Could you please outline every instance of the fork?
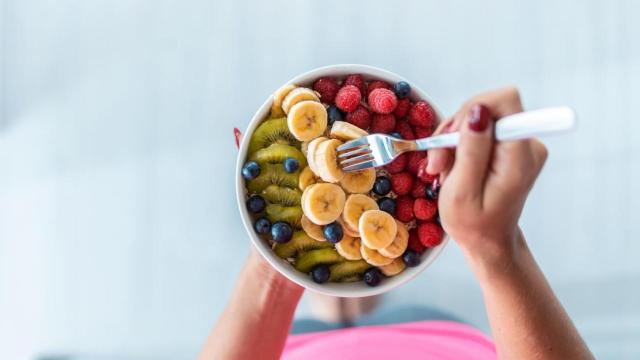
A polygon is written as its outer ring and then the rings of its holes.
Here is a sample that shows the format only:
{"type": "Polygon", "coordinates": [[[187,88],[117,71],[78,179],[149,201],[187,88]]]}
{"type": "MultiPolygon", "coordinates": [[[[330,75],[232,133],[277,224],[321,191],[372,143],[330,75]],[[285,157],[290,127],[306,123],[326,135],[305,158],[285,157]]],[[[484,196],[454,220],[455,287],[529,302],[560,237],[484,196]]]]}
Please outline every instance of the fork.
{"type": "MultiPolygon", "coordinates": [[[[458,131],[429,137],[412,141],[398,139],[389,135],[379,134],[374,134],[366,136],[344,143],[337,148],[339,164],[343,171],[350,172],[375,167],[379,167],[389,163],[401,154],[410,151],[420,151],[438,148],[448,148],[457,146],[460,137],[458,131]]],[[[495,126],[495,138],[499,141],[507,141],[528,138],[562,132],[573,128],[576,121],[576,113],[572,108],[565,106],[551,107],[509,115],[498,120],[495,126]]]]}

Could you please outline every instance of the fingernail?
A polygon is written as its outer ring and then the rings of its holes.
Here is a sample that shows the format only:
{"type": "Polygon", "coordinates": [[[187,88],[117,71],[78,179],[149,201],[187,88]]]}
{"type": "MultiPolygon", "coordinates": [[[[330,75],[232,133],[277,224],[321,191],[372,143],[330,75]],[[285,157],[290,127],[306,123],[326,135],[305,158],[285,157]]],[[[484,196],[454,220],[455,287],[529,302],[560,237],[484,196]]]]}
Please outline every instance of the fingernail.
{"type": "Polygon", "coordinates": [[[478,132],[482,132],[486,129],[488,125],[490,120],[490,116],[489,109],[485,106],[481,104],[476,104],[471,108],[470,113],[468,124],[469,128],[474,131],[478,132]]]}

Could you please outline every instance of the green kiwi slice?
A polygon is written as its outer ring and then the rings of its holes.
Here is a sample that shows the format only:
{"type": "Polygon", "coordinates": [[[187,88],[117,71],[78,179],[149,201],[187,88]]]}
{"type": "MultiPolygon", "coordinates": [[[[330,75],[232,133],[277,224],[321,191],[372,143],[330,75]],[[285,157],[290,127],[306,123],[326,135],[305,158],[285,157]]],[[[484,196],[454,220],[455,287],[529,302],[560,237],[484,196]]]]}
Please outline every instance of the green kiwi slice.
{"type": "Polygon", "coordinates": [[[277,244],[274,249],[277,256],[284,259],[291,258],[305,251],[327,248],[331,248],[333,245],[328,242],[318,241],[310,237],[303,231],[295,231],[292,238],[289,242],[282,244],[277,244]]]}
{"type": "Polygon", "coordinates": [[[295,158],[299,162],[300,168],[304,168],[307,163],[306,158],[300,150],[293,146],[285,144],[274,143],[265,148],[259,149],[249,157],[249,160],[254,160],[260,164],[271,163],[281,163],[288,158],[295,158]]]}
{"type": "Polygon", "coordinates": [[[266,120],[259,125],[254,132],[251,138],[249,145],[248,153],[252,154],[260,149],[265,148],[275,143],[291,145],[295,147],[298,147],[300,143],[295,138],[289,131],[286,117],[276,118],[266,120]]]}
{"type": "Polygon", "coordinates": [[[345,260],[342,256],[338,254],[334,248],[326,248],[324,249],[312,250],[305,253],[299,256],[295,264],[295,268],[299,271],[304,273],[308,273],[314,266],[321,264],[333,264],[345,260]]]}
{"type": "Polygon", "coordinates": [[[299,172],[291,173],[287,173],[281,164],[262,164],[260,174],[254,179],[247,182],[247,190],[251,193],[258,193],[262,191],[272,184],[293,188],[298,188],[298,180],[299,172]]]}
{"type": "Polygon", "coordinates": [[[279,204],[285,206],[299,206],[301,203],[301,198],[302,192],[298,189],[294,189],[280,186],[273,184],[266,187],[262,192],[262,197],[268,202],[274,204],[279,204]]]}
{"type": "Polygon", "coordinates": [[[333,264],[329,267],[330,273],[330,277],[329,281],[336,282],[351,282],[360,280],[364,274],[366,270],[373,267],[364,260],[355,260],[353,261],[345,261],[333,264]]]}
{"type": "Polygon", "coordinates": [[[266,210],[267,218],[273,223],[280,221],[286,222],[295,228],[300,228],[301,224],[300,222],[303,214],[303,212],[300,206],[286,206],[275,204],[267,203],[266,210]]]}

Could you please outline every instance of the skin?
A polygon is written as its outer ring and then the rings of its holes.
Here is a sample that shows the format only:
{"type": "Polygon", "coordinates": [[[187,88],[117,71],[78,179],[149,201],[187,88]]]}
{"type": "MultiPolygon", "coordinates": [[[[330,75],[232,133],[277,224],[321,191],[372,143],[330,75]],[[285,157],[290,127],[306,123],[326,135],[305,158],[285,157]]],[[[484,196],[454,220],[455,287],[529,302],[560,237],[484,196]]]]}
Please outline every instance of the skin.
{"type": "MultiPolygon", "coordinates": [[[[436,132],[461,131],[461,139],[457,148],[430,151],[427,171],[433,174],[441,174],[442,185],[439,198],[440,217],[445,231],[458,243],[481,287],[492,332],[499,357],[503,359],[594,359],[592,355],[552,290],[534,259],[518,226],[518,221],[527,196],[548,157],[546,149],[537,139],[498,143],[493,140],[493,122],[483,131],[474,131],[468,126],[470,110],[479,104],[486,105],[493,119],[523,111],[518,91],[513,87],[484,93],[471,99],[451,118],[441,124],[436,132]]],[[[303,289],[287,280],[253,252],[249,257],[227,307],[205,343],[199,359],[276,359],[280,357],[294,313],[303,289]]]]}

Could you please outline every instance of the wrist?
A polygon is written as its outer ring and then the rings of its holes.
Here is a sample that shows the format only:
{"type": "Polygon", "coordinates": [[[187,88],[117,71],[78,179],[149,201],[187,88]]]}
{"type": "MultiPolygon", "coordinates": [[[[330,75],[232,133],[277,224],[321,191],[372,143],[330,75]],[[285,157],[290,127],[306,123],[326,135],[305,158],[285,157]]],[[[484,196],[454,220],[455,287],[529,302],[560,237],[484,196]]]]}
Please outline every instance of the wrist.
{"type": "Polygon", "coordinates": [[[528,252],[524,236],[518,227],[513,234],[506,234],[497,238],[484,239],[474,243],[481,244],[475,248],[461,247],[467,262],[476,276],[481,282],[486,279],[493,278],[507,274],[512,270],[520,265],[524,253],[528,252]]]}
{"type": "Polygon", "coordinates": [[[245,270],[248,279],[258,280],[259,286],[265,296],[270,298],[275,296],[280,297],[280,301],[293,302],[297,303],[302,295],[304,288],[289,280],[268,263],[256,250],[252,249],[252,251],[248,258],[245,270]]]}

